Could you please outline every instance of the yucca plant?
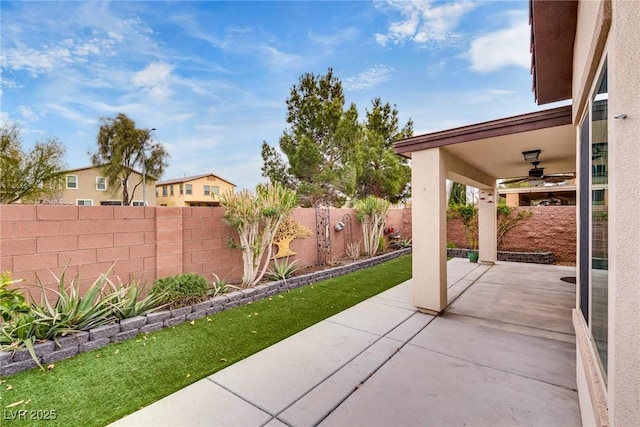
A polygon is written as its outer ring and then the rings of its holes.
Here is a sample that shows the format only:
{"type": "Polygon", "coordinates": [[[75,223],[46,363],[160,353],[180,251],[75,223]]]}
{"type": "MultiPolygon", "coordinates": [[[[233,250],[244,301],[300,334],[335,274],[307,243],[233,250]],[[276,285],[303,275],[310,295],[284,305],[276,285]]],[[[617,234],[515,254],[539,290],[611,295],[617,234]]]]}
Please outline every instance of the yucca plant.
{"type": "Polygon", "coordinates": [[[292,276],[294,272],[298,270],[298,268],[296,265],[299,260],[295,260],[289,263],[289,257],[285,257],[280,261],[274,257],[273,262],[273,268],[268,270],[268,276],[273,280],[283,280],[288,278],[292,276]]]}
{"type": "Polygon", "coordinates": [[[297,196],[295,191],[286,188],[279,184],[274,185],[258,185],[254,194],[246,190],[239,192],[228,191],[221,196],[221,203],[225,209],[223,221],[238,232],[239,244],[234,246],[238,247],[242,250],[243,266],[242,286],[253,286],[260,282],[267,270],[269,261],[271,257],[274,237],[281,223],[297,204],[297,196]]]}
{"type": "Polygon", "coordinates": [[[356,216],[358,220],[362,225],[364,244],[364,253],[369,256],[374,256],[379,248],[385,223],[386,214],[390,206],[389,202],[383,199],[373,196],[367,196],[366,198],[355,201],[354,206],[356,210],[356,216]]]}

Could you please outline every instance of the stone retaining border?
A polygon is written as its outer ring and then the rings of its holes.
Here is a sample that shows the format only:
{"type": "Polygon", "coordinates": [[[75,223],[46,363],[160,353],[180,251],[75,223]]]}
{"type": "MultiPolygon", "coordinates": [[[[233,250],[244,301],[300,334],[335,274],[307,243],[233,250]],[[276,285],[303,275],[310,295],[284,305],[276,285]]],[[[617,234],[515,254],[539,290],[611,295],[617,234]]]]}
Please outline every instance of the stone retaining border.
{"type": "MultiPolygon", "coordinates": [[[[544,264],[552,264],[556,263],[556,259],[552,252],[518,252],[498,251],[498,260],[501,261],[518,262],[544,264]]],[[[447,248],[447,257],[467,258],[468,249],[452,248],[447,248]]]]}
{"type": "MultiPolygon", "coordinates": [[[[411,253],[411,248],[405,248],[378,256],[344,265],[298,276],[285,280],[271,282],[213,297],[205,301],[193,305],[172,310],[164,310],[121,320],[119,323],[105,325],[89,330],[58,338],[56,342],[50,340],[33,345],[35,352],[41,364],[49,364],[72,357],[79,353],[95,350],[114,342],[118,342],[161,329],[174,326],[184,322],[200,318],[255,301],[283,292],[330,278],[339,276],[372,266],[411,253]]],[[[4,377],[38,367],[25,347],[13,352],[0,351],[0,376],[4,377]]]]}

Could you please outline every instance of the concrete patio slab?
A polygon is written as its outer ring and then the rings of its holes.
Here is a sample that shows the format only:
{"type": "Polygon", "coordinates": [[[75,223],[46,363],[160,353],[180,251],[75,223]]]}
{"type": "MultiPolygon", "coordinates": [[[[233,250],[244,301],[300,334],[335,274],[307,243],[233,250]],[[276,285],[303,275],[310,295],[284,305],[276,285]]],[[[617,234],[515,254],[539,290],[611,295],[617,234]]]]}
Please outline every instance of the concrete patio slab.
{"type": "Polygon", "coordinates": [[[410,317],[416,310],[414,306],[412,310],[378,303],[376,300],[368,300],[341,312],[327,319],[326,321],[382,336],[389,332],[410,317]]]}
{"type": "Polygon", "coordinates": [[[358,330],[331,322],[323,321],[209,377],[213,381],[258,407],[273,415],[277,414],[350,361],[378,339],[378,335],[358,330]]]}
{"type": "Polygon", "coordinates": [[[568,292],[490,283],[482,281],[484,277],[464,293],[463,297],[455,301],[448,309],[449,313],[457,314],[532,328],[558,333],[573,335],[573,328],[571,322],[571,308],[575,303],[575,295],[568,292]]]}
{"type": "Polygon", "coordinates": [[[178,426],[245,426],[249,425],[260,426],[268,422],[273,417],[229,392],[205,378],[185,388],[158,401],[147,407],[117,421],[110,425],[116,427],[133,426],[137,427],[178,426]]]}
{"type": "Polygon", "coordinates": [[[529,265],[519,266],[514,263],[502,264],[502,262],[482,276],[481,281],[484,282],[514,286],[522,286],[528,288],[544,289],[574,293],[575,291],[575,285],[561,281],[561,277],[577,275],[574,267],[553,266],[539,265],[529,265]]]}
{"type": "Polygon", "coordinates": [[[413,285],[411,279],[395,287],[381,293],[369,299],[369,301],[375,302],[414,311],[416,310],[415,306],[411,303],[413,296],[413,285]]]}
{"type": "Polygon", "coordinates": [[[472,263],[463,258],[453,258],[447,262],[447,285],[452,285],[461,279],[466,278],[474,279],[485,271],[487,267],[477,263],[472,263]]]}
{"type": "Polygon", "coordinates": [[[273,419],[263,426],[264,427],[288,427],[288,425],[279,420],[275,418],[273,418],[273,419]]]}
{"type": "Polygon", "coordinates": [[[575,391],[437,353],[414,346],[407,345],[319,425],[326,426],[478,426],[580,426],[580,415],[575,391]]]}
{"type": "Polygon", "coordinates": [[[436,319],[412,339],[409,345],[413,345],[474,363],[487,366],[570,389],[576,389],[575,368],[575,344],[541,338],[465,322],[463,317],[450,318],[445,315],[436,319]]]}
{"type": "Polygon", "coordinates": [[[320,384],[280,414],[278,418],[291,426],[314,426],[332,411],[358,387],[363,382],[387,361],[392,355],[396,353],[400,344],[396,341],[386,338],[382,338],[325,381],[320,384]]]}
{"type": "Polygon", "coordinates": [[[408,341],[435,319],[435,317],[424,313],[416,312],[409,318],[387,334],[385,337],[404,343],[408,341]]]}
{"type": "Polygon", "coordinates": [[[575,381],[574,339],[570,316],[575,294],[557,283],[559,276],[570,275],[571,268],[511,264],[479,265],[455,259],[448,262],[448,301],[455,300],[443,315],[437,318],[416,311],[412,303],[414,282],[410,280],[315,325],[119,421],[117,426],[160,425],[237,425],[261,427],[328,425],[406,426],[411,425],[449,426],[454,425],[483,426],[527,425],[534,426],[576,426],[581,424],[575,381]],[[533,285],[526,286],[531,276],[533,285]],[[550,282],[537,285],[538,280],[550,282]]]}

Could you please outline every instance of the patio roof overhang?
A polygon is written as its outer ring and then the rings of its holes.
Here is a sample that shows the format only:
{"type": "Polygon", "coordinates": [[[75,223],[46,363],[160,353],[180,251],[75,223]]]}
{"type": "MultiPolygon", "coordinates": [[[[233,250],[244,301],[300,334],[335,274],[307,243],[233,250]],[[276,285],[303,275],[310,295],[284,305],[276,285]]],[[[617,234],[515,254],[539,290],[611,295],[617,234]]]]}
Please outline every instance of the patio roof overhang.
{"type": "Polygon", "coordinates": [[[546,174],[555,173],[574,172],[576,168],[575,128],[572,124],[572,109],[570,105],[548,110],[530,113],[412,137],[394,142],[395,153],[410,157],[412,152],[439,147],[443,147],[446,151],[483,172],[498,179],[526,176],[532,165],[524,161],[522,151],[540,149],[540,167],[544,168],[546,174]]]}
{"type": "Polygon", "coordinates": [[[531,32],[531,44],[533,87],[535,98],[539,105],[572,98],[572,84],[573,52],[577,21],[577,0],[531,0],[529,5],[531,32]]]}

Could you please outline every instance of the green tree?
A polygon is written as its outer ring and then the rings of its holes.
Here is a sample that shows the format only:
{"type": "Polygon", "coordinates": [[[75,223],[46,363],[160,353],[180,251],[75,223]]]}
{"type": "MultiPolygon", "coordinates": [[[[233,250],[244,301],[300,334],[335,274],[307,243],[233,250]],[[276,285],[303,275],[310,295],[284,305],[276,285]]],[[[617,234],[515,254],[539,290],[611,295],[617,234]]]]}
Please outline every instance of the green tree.
{"type": "Polygon", "coordinates": [[[467,202],[466,192],[467,190],[465,185],[453,181],[451,185],[451,189],[449,197],[448,206],[454,206],[460,204],[465,205],[467,202]]]}
{"type": "Polygon", "coordinates": [[[356,151],[355,162],[357,172],[356,181],[356,198],[363,198],[370,195],[385,199],[393,203],[408,198],[410,191],[411,170],[407,159],[395,154],[393,148],[393,141],[413,136],[413,123],[410,119],[401,130],[398,126],[398,111],[388,103],[382,104],[381,98],[374,98],[371,111],[367,110],[366,117],[356,151]]]}
{"type": "Polygon", "coordinates": [[[22,147],[22,142],[19,129],[15,124],[5,124],[0,125],[0,202],[8,204],[20,201],[33,201],[54,193],[59,190],[63,173],[63,159],[65,152],[64,146],[55,138],[50,138],[43,142],[37,142],[31,150],[25,151],[22,147]]]}
{"type": "Polygon", "coordinates": [[[300,77],[299,83],[293,86],[286,102],[288,110],[286,119],[290,126],[279,139],[279,147],[288,158],[288,168],[274,148],[263,145],[262,155],[264,162],[263,175],[269,178],[272,183],[279,182],[297,190],[303,205],[308,206],[312,205],[319,199],[323,198],[335,205],[341,205],[349,195],[353,194],[355,185],[355,169],[351,161],[353,156],[353,143],[359,131],[357,110],[354,103],[345,108],[345,98],[340,80],[333,75],[333,70],[329,69],[326,75],[317,75],[307,73],[300,77]]]}
{"type": "Polygon", "coordinates": [[[128,185],[132,174],[137,171],[145,172],[146,179],[159,178],[163,173],[167,165],[168,152],[160,143],[154,142],[149,138],[152,130],[136,128],[135,122],[120,112],[115,118],[101,118],[101,124],[97,138],[98,150],[90,154],[93,165],[100,167],[109,183],[109,187],[117,191],[118,188],[122,188],[122,205],[130,205],[134,197],[136,189],[142,184],[142,178],[134,184],[133,188],[130,193],[128,185]]]}

